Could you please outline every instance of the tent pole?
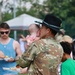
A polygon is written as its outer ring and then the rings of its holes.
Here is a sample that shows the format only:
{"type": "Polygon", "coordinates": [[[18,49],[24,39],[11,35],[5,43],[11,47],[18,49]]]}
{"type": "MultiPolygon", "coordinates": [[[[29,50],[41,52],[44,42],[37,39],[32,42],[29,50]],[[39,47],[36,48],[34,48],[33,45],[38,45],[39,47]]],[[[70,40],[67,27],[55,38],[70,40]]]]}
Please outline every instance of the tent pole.
{"type": "MultiPolygon", "coordinates": [[[[17,17],[16,16],[16,12],[15,3],[17,1],[13,0],[13,10],[14,8],[13,13],[13,18],[17,17]]],[[[16,41],[17,37],[17,31],[15,29],[14,34],[14,38],[16,41]]]]}
{"type": "Polygon", "coordinates": [[[14,39],[17,40],[17,31],[15,29],[14,34],[14,39]]]}

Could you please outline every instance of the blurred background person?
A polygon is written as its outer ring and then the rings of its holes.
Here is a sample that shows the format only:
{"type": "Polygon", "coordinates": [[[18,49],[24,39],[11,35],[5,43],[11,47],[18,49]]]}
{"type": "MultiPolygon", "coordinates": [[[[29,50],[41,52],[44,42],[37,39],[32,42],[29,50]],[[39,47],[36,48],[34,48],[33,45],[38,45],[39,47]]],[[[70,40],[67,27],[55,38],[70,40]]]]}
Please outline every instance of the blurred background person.
{"type": "Polygon", "coordinates": [[[9,37],[10,32],[10,28],[8,24],[6,23],[1,23],[0,26],[0,58],[4,58],[3,59],[6,57],[10,57],[10,59],[8,61],[4,60],[0,60],[0,75],[9,74],[17,74],[17,72],[11,71],[3,70],[3,67],[10,68],[16,66],[16,63],[15,58],[21,56],[22,53],[21,52],[20,46],[18,42],[13,39],[9,37]]]}
{"type": "MultiPolygon", "coordinates": [[[[65,30],[64,29],[60,29],[60,31],[56,34],[55,39],[56,37],[57,42],[62,42],[62,41],[70,43],[71,47],[72,46],[73,40],[71,36],[70,38],[70,36],[65,34],[65,30]]],[[[71,56],[73,59],[73,52],[71,52],[71,56]]]]}
{"type": "MultiPolygon", "coordinates": [[[[62,40],[63,42],[67,42],[72,46],[73,41],[72,37],[71,37],[68,35],[64,35],[62,40]]],[[[73,52],[71,50],[71,55],[70,53],[72,60],[73,58],[73,52]]]]}
{"type": "Polygon", "coordinates": [[[63,39],[64,34],[65,36],[65,30],[64,29],[60,29],[60,30],[56,35],[55,37],[58,42],[61,42],[63,39]]]}
{"type": "Polygon", "coordinates": [[[72,52],[73,58],[75,61],[75,40],[73,40],[72,47],[72,52]]]}
{"type": "Polygon", "coordinates": [[[18,37],[19,37],[19,41],[18,39],[19,42],[22,53],[24,53],[26,51],[25,47],[26,43],[27,42],[22,40],[25,38],[21,33],[18,37]]]}
{"type": "MultiPolygon", "coordinates": [[[[65,34],[65,30],[64,29],[60,29],[60,30],[56,36],[56,40],[59,42],[67,42],[72,46],[73,39],[68,35],[65,34]],[[57,35],[58,35],[58,36],[57,37],[57,35]]],[[[58,67],[58,69],[59,75],[60,75],[60,70],[61,62],[58,67]]],[[[70,55],[72,59],[73,57],[72,51],[71,50],[71,54],[70,55]]]]}
{"type": "Polygon", "coordinates": [[[70,55],[72,50],[72,46],[67,42],[60,42],[61,45],[63,49],[64,53],[63,54],[61,67],[61,75],[75,75],[75,61],[72,59],[70,55]]]}

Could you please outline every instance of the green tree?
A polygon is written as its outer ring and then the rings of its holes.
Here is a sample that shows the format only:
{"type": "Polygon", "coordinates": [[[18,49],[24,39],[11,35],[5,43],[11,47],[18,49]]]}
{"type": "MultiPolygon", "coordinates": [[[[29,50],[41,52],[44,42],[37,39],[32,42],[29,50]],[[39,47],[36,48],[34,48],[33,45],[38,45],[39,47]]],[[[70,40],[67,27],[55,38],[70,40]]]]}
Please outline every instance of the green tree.
{"type": "MultiPolygon", "coordinates": [[[[69,34],[71,36],[75,36],[75,34],[73,33],[75,30],[75,24],[74,26],[75,22],[75,15],[74,17],[75,13],[75,3],[74,5],[75,1],[75,0],[44,0],[42,5],[41,3],[40,5],[39,1],[41,0],[15,0],[18,2],[19,6],[16,7],[16,11],[17,9],[16,13],[17,15],[16,16],[20,15],[21,14],[26,13],[36,17],[39,18],[43,19],[46,14],[49,13],[54,14],[61,18],[63,22],[63,26],[62,27],[66,30],[66,34],[69,34]],[[21,6],[23,2],[24,4],[25,5],[26,5],[27,2],[30,2],[32,6],[31,6],[30,10],[27,10],[25,6],[24,5],[23,7],[21,6]]],[[[12,16],[12,14],[9,14],[5,13],[4,15],[4,19],[5,17],[7,20],[9,18],[10,19],[12,16]],[[5,15],[9,15],[8,16],[9,17],[7,18],[8,17],[5,15]]],[[[13,7],[13,6],[11,4],[9,7],[11,11],[13,7]]]]}
{"type": "Polygon", "coordinates": [[[34,16],[42,18],[43,18],[45,14],[49,13],[54,14],[61,18],[64,23],[62,24],[64,24],[63,27],[66,31],[66,34],[70,34],[68,35],[73,36],[75,35],[73,32],[75,31],[75,15],[74,17],[75,13],[75,3],[74,5],[75,1],[75,0],[45,0],[43,4],[44,5],[40,5],[37,3],[33,3],[33,5],[29,12],[31,11],[30,15],[31,13],[31,15],[34,14],[34,16]],[[38,10],[38,14],[37,12],[38,10]],[[35,14],[35,12],[36,12],[36,13],[35,14]],[[37,16],[37,15],[38,15],[39,16],[37,16]]]}

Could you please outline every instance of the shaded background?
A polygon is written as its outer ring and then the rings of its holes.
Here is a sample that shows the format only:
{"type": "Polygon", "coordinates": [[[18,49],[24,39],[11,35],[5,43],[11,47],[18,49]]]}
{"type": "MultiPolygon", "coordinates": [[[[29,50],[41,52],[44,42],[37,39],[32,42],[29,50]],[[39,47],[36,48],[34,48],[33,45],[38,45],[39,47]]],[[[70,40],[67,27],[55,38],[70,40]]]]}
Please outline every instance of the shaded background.
{"type": "MultiPolygon", "coordinates": [[[[38,18],[43,19],[46,14],[49,13],[54,14],[61,18],[63,22],[62,25],[61,29],[62,28],[64,28],[66,30],[66,34],[70,35],[71,37],[75,38],[75,32],[74,34],[75,30],[75,0],[0,0],[0,23],[3,22],[4,22],[13,18],[20,15],[25,13],[38,18]],[[15,12],[15,16],[14,17],[14,12],[15,12]],[[14,10],[15,8],[15,11],[14,10]]],[[[20,33],[24,33],[22,34],[27,35],[27,32],[22,31],[18,31],[18,35],[20,33]]],[[[13,36],[13,30],[10,35],[12,38],[13,36]]]]}

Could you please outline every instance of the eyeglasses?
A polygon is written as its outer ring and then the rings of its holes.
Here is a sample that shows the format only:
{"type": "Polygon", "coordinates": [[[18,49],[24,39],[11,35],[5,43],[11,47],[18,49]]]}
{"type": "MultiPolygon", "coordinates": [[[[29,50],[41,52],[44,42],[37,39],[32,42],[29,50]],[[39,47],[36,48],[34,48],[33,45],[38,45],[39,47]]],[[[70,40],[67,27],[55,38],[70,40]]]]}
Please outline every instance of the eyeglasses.
{"type": "Polygon", "coordinates": [[[8,31],[4,31],[6,32],[1,31],[0,33],[2,34],[6,33],[4,34],[8,34],[10,32],[8,31]]]}

